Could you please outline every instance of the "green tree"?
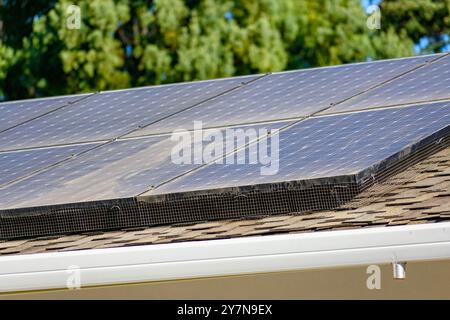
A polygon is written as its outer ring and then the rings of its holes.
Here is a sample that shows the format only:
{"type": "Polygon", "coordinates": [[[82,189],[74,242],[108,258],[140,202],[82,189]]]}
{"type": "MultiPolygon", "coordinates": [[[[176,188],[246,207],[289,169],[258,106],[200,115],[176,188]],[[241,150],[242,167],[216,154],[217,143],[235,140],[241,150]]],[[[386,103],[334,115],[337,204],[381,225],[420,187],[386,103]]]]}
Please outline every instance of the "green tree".
{"type": "Polygon", "coordinates": [[[361,5],[360,1],[346,0],[326,0],[324,1],[305,1],[300,9],[306,15],[302,20],[300,27],[300,31],[295,42],[294,46],[290,47],[290,67],[295,68],[321,66],[351,62],[365,61],[368,57],[372,55],[372,50],[369,35],[369,31],[366,25],[366,15],[361,5]]]}
{"type": "Polygon", "coordinates": [[[0,96],[10,99],[112,89],[135,86],[203,79],[326,65],[410,55],[414,53],[414,45],[428,38],[424,52],[442,51],[448,43],[449,0],[384,0],[381,4],[382,15],[381,30],[369,30],[366,26],[366,16],[360,0],[167,0],[52,0],[0,0],[0,96]],[[68,7],[73,2],[81,8],[81,28],[75,31],[67,27],[68,7]]]}
{"type": "MultiPolygon", "coordinates": [[[[383,33],[387,38],[392,40],[387,43],[392,44],[397,41],[397,47],[402,45],[410,48],[415,44],[419,44],[422,40],[421,52],[426,53],[441,52],[450,42],[449,36],[450,30],[450,0],[383,0],[380,6],[382,14],[382,25],[384,29],[389,31],[383,33]]],[[[379,56],[383,56],[383,45],[379,45],[377,52],[379,56]]],[[[382,43],[382,36],[379,42],[382,43]]]]}

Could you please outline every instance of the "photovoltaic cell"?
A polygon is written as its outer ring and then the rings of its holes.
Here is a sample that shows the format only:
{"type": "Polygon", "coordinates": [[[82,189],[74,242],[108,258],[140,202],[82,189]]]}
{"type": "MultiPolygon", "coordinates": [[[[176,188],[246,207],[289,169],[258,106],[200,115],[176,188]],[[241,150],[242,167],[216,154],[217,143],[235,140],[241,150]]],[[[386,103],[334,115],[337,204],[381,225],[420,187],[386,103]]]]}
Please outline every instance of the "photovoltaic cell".
{"type": "Polygon", "coordinates": [[[0,133],[10,128],[18,125],[24,122],[52,111],[58,108],[86,97],[88,95],[74,95],[70,96],[64,96],[49,98],[45,98],[24,100],[7,102],[0,103],[0,133]]]}
{"type": "Polygon", "coordinates": [[[359,110],[378,107],[391,106],[402,104],[409,104],[425,102],[429,102],[435,100],[450,99],[450,56],[448,55],[430,64],[405,75],[366,93],[358,96],[338,105],[334,106],[322,113],[324,114],[347,111],[359,110]]]}
{"type": "MultiPolygon", "coordinates": [[[[201,165],[201,163],[183,164],[173,163],[171,155],[175,146],[180,144],[180,139],[171,139],[171,136],[165,135],[145,138],[118,140],[85,153],[58,166],[53,167],[29,178],[8,186],[0,190],[0,209],[29,207],[120,198],[136,196],[164,182],[201,165]]],[[[240,128],[245,130],[265,128],[269,130],[286,126],[287,122],[277,122],[240,128]]],[[[215,139],[205,142],[201,140],[196,142],[192,139],[189,145],[193,145],[190,151],[194,152],[194,145],[216,143],[215,139]]],[[[225,132],[225,130],[216,130],[216,132],[225,132]]],[[[207,134],[213,133],[210,130],[207,134]]],[[[189,134],[193,138],[193,133],[189,134]]]]}
{"type": "Polygon", "coordinates": [[[0,134],[0,150],[11,150],[32,147],[60,145],[64,144],[113,139],[128,132],[184,109],[202,101],[237,87],[243,82],[251,81],[258,76],[249,76],[178,84],[148,87],[135,89],[104,92],[96,94],[68,107],[61,109],[0,134]]]}
{"type": "Polygon", "coordinates": [[[441,55],[430,55],[411,58],[345,65],[288,72],[275,73],[260,79],[240,89],[213,99],[196,107],[170,117],[130,134],[129,136],[136,136],[168,132],[178,129],[191,129],[194,121],[202,121],[204,126],[209,128],[223,126],[308,116],[338,102],[349,98],[354,95],[424,64],[428,61],[435,59],[441,55]]]}
{"type": "Polygon", "coordinates": [[[356,174],[403,150],[407,147],[438,131],[450,128],[450,102],[411,106],[400,108],[392,108],[329,116],[311,118],[303,121],[280,133],[279,171],[274,175],[260,175],[261,165],[238,165],[234,164],[224,165],[212,164],[175,180],[147,193],[146,195],[191,191],[291,181],[356,174]]]}
{"type": "Polygon", "coordinates": [[[87,144],[83,145],[71,145],[62,147],[58,147],[35,149],[24,150],[8,152],[0,152],[0,187],[19,178],[26,176],[37,171],[55,164],[74,155],[95,147],[98,144],[87,144]]]}

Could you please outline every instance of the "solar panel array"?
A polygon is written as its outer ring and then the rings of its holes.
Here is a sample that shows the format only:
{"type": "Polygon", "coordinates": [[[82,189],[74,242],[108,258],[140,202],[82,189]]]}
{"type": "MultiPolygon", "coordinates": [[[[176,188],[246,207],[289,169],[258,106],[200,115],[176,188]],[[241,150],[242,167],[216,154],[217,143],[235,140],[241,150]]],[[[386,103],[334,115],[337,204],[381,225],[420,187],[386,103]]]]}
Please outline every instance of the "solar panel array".
{"type": "MultiPolygon", "coordinates": [[[[146,137],[114,141],[103,145],[95,144],[89,145],[93,150],[67,160],[63,165],[57,165],[47,169],[24,180],[11,184],[0,191],[0,202],[4,208],[14,208],[43,206],[47,204],[58,204],[132,197],[151,189],[192,169],[200,167],[201,163],[195,163],[193,157],[186,163],[174,163],[171,158],[173,149],[180,141],[171,139],[171,135],[160,135],[162,136],[146,137]]],[[[257,130],[262,127],[272,129],[280,129],[290,124],[285,122],[275,122],[270,124],[252,125],[237,128],[244,130],[252,129],[257,130]]],[[[86,149],[86,145],[79,146],[69,146],[53,156],[61,156],[69,152],[74,152],[80,148],[86,149]]],[[[207,141],[194,141],[194,133],[189,133],[191,143],[189,147],[193,151],[198,144],[206,145],[207,141]]],[[[11,176],[23,170],[23,165],[12,165],[11,176]]],[[[30,150],[25,153],[33,152],[48,153],[56,148],[30,150]]],[[[225,145],[221,144],[222,153],[225,154],[225,145]]],[[[3,154],[12,155],[12,151],[3,154]]],[[[221,143],[212,141],[211,143],[221,143]]]]}
{"type": "Polygon", "coordinates": [[[444,129],[450,125],[450,101],[425,105],[419,105],[406,108],[396,108],[311,118],[296,124],[280,133],[279,144],[279,170],[273,175],[260,175],[261,164],[248,164],[244,165],[228,164],[212,164],[165,185],[149,194],[211,189],[287,181],[302,180],[351,174],[355,174],[380,162],[388,157],[401,151],[409,145],[444,129]]]}
{"type": "Polygon", "coordinates": [[[94,141],[105,141],[116,138],[138,128],[193,106],[200,102],[234,89],[257,78],[257,76],[249,76],[210,81],[204,81],[180,84],[104,92],[92,95],[74,104],[34,119],[22,125],[9,130],[0,136],[0,150],[12,150],[25,148],[47,146],[94,141]]]}
{"type": "Polygon", "coordinates": [[[414,58],[382,61],[371,63],[365,63],[278,73],[271,74],[242,89],[212,99],[196,107],[177,114],[130,134],[130,136],[136,136],[167,132],[171,132],[176,129],[192,129],[193,120],[202,121],[205,128],[256,122],[305,117],[320,111],[393,78],[397,77],[410,70],[419,67],[436,58],[435,56],[424,56],[414,58]]]}
{"type": "MultiPolygon", "coordinates": [[[[355,175],[431,137],[438,138],[447,135],[450,124],[450,109],[449,96],[450,80],[449,55],[432,55],[287,72],[103,92],[94,94],[0,103],[0,210],[79,203],[204,190],[219,190],[229,187],[248,186],[288,181],[355,175]],[[225,164],[241,152],[249,159],[255,156],[254,141],[225,155],[224,164],[210,163],[176,164],[171,158],[176,142],[171,134],[176,129],[192,130],[187,135],[194,137],[194,121],[202,121],[203,128],[218,128],[221,134],[225,134],[227,129],[282,129],[279,135],[259,136],[258,141],[269,145],[279,137],[279,150],[278,171],[272,175],[261,175],[261,164],[225,164]]],[[[191,148],[199,144],[213,148],[218,141],[212,143],[192,140],[191,148]]]]}

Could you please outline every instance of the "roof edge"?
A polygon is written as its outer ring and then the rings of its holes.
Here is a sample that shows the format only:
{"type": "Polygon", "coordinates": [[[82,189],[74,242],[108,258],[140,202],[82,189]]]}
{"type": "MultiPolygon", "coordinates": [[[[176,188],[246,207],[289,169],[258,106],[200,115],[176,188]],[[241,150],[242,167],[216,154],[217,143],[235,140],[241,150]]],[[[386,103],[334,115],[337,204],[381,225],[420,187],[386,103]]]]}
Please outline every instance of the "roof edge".
{"type": "Polygon", "coordinates": [[[361,230],[324,231],[315,233],[259,236],[220,240],[214,240],[104,249],[97,249],[0,257],[0,292],[13,292],[65,288],[71,274],[79,268],[81,287],[156,281],[283,271],[345,266],[442,259],[450,259],[450,221],[430,224],[383,227],[377,227],[361,230]]]}

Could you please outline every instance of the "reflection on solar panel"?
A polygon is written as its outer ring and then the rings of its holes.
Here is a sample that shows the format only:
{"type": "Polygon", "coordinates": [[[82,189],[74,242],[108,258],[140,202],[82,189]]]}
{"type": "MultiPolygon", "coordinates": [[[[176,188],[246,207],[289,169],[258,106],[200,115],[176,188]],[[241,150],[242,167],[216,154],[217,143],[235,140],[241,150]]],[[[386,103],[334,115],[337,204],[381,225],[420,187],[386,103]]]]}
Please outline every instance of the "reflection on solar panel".
{"type": "Polygon", "coordinates": [[[177,128],[192,129],[192,119],[202,121],[205,128],[217,127],[222,126],[307,116],[319,111],[383,82],[402,74],[436,58],[436,55],[413,58],[383,61],[372,63],[364,63],[289,72],[275,73],[263,78],[240,90],[218,97],[191,109],[168,118],[144,129],[134,132],[129,136],[135,136],[158,133],[169,132],[177,128]]]}
{"type": "MultiPolygon", "coordinates": [[[[375,183],[450,143],[449,54],[418,57],[262,75],[104,92],[90,95],[33,100],[0,104],[0,239],[94,230],[143,226],[265,214],[299,213],[336,208],[353,198],[371,183],[375,183]],[[213,163],[217,156],[191,164],[178,164],[171,156],[177,142],[170,133],[176,128],[190,130],[198,120],[204,128],[219,128],[210,141],[189,141],[189,152],[209,146],[212,151],[227,149],[225,164],[213,163]],[[269,137],[251,136],[251,145],[226,147],[217,140],[231,129],[283,129],[280,134],[269,132],[269,137]],[[261,160],[261,146],[266,145],[267,162],[252,163],[251,159],[261,160]],[[262,167],[269,168],[272,175],[262,174],[262,167]],[[246,157],[243,165],[237,162],[238,155],[246,157]]],[[[190,137],[198,135],[198,131],[186,133],[190,137]]],[[[194,151],[192,161],[199,155],[194,151]]]]}
{"type": "Polygon", "coordinates": [[[72,96],[66,96],[51,98],[33,99],[0,103],[0,132],[1,132],[37,117],[41,116],[68,104],[75,102],[86,97],[88,95],[74,95],[72,96]]]}
{"type": "MultiPolygon", "coordinates": [[[[170,136],[165,135],[146,138],[119,140],[102,146],[60,165],[5,188],[0,193],[0,202],[3,208],[29,207],[57,204],[131,197],[148,190],[187,171],[199,166],[202,164],[174,164],[171,159],[171,154],[178,141],[172,140],[170,136]]],[[[262,127],[270,129],[281,128],[289,124],[285,122],[276,122],[268,124],[244,127],[240,128],[244,130],[251,128],[256,129],[262,127]]],[[[207,141],[196,142],[207,144],[207,141]]],[[[193,145],[191,150],[196,149],[193,145]]]]}
{"type": "Polygon", "coordinates": [[[274,175],[259,175],[260,165],[221,165],[213,164],[170,183],[150,193],[166,193],[240,186],[328,177],[355,174],[378,163],[426,137],[445,128],[450,126],[450,102],[426,105],[414,106],[406,108],[396,108],[331,116],[313,118],[303,121],[280,134],[280,163],[279,172],[274,175]]]}
{"type": "Polygon", "coordinates": [[[73,145],[58,147],[35,149],[24,150],[8,152],[0,152],[0,187],[17,179],[52,165],[87,150],[94,148],[98,144],[85,144],[83,145],[73,145]]]}
{"type": "Polygon", "coordinates": [[[251,81],[257,77],[250,76],[198,82],[106,92],[96,94],[73,105],[59,110],[13,129],[0,136],[0,150],[10,150],[31,147],[47,146],[82,142],[108,140],[114,138],[184,109],[217,95],[238,87],[244,82],[251,81]]]}
{"type": "Polygon", "coordinates": [[[387,106],[393,106],[403,104],[408,104],[445,99],[450,99],[450,56],[444,56],[444,57],[432,63],[391,82],[349,100],[343,103],[333,107],[323,113],[331,113],[387,106]]]}

